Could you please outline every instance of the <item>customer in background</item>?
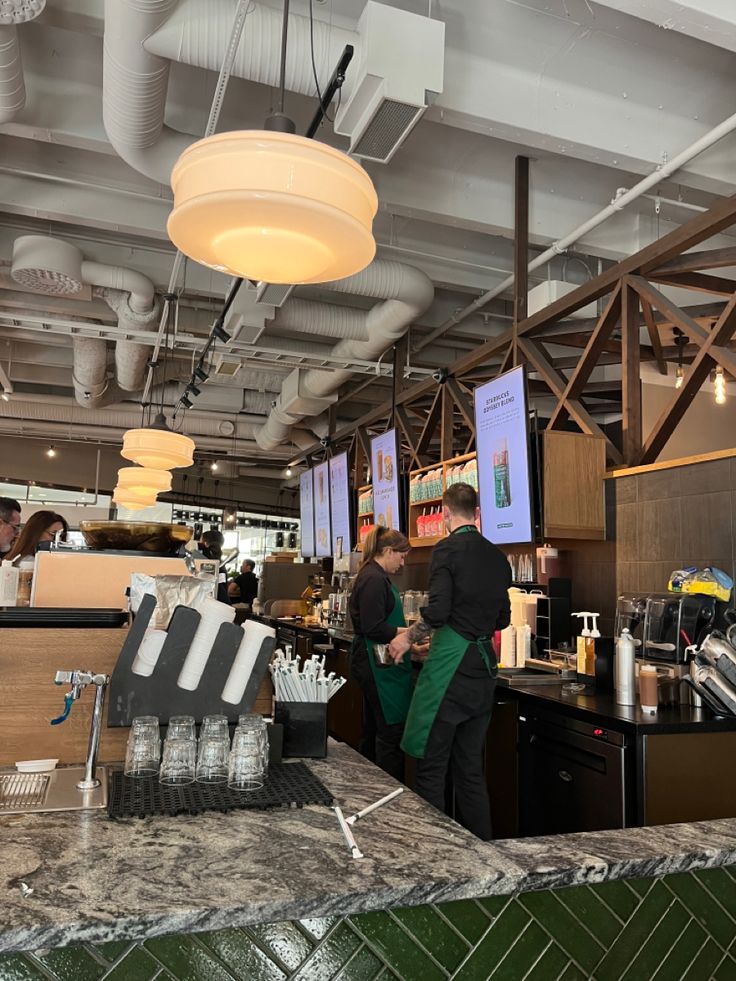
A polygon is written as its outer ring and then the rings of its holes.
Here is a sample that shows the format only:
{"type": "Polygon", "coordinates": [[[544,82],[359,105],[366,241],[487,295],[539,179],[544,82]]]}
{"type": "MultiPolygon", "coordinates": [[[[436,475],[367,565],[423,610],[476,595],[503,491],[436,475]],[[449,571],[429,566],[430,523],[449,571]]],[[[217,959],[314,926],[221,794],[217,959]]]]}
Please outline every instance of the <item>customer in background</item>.
{"type": "Polygon", "coordinates": [[[13,546],[5,556],[6,560],[13,560],[18,557],[35,556],[39,542],[50,542],[55,540],[57,533],[61,532],[60,539],[66,541],[68,533],[68,522],[64,517],[50,510],[39,510],[29,517],[13,546]]]}
{"type": "Polygon", "coordinates": [[[220,564],[224,542],[224,535],[215,529],[203,532],[198,545],[199,550],[203,557],[218,562],[218,576],[216,597],[219,602],[229,603],[226,579],[226,574],[220,564]]]}
{"type": "Polygon", "coordinates": [[[231,581],[228,585],[228,595],[231,602],[244,604],[250,608],[258,592],[258,577],[254,574],[255,562],[251,559],[246,559],[241,566],[240,574],[231,581]]]}
{"type": "Polygon", "coordinates": [[[12,547],[19,534],[21,518],[21,506],[17,500],[6,497],[0,497],[0,554],[7,553],[12,547]]]}
{"type": "Polygon", "coordinates": [[[478,517],[477,493],[471,485],[460,483],[450,486],[443,496],[443,516],[449,536],[435,546],[431,560],[428,605],[420,610],[421,620],[391,642],[391,655],[400,660],[412,642],[420,642],[434,630],[431,645],[414,692],[401,745],[406,753],[417,758],[415,792],[442,811],[445,807],[446,778],[449,770],[453,783],[459,822],[484,841],[491,838],[490,806],[483,767],[483,751],[492,709],[498,664],[491,640],[495,631],[506,627],[511,619],[508,591],[511,581],[509,562],[501,551],[479,533],[475,523],[478,517]]]}
{"type": "Polygon", "coordinates": [[[351,676],[363,690],[364,713],[361,752],[389,774],[400,781],[404,780],[404,759],[400,744],[412,690],[412,670],[409,656],[401,658],[396,665],[377,666],[374,654],[375,645],[386,645],[406,628],[400,596],[390,577],[401,570],[410,547],[407,537],[395,530],[379,526],[369,534],[364,543],[363,558],[350,598],[350,610],[355,634],[351,651],[350,668],[351,676]]]}

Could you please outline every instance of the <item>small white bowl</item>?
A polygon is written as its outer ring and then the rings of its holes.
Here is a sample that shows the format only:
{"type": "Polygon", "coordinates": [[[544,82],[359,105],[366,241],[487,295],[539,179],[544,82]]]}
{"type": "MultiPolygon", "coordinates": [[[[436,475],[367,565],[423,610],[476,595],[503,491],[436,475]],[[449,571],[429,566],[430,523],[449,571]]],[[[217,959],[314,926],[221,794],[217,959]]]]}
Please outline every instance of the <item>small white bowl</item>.
{"type": "Polygon", "coordinates": [[[54,770],[59,760],[57,759],[42,759],[40,760],[30,760],[15,762],[16,769],[20,772],[45,772],[54,770]]]}

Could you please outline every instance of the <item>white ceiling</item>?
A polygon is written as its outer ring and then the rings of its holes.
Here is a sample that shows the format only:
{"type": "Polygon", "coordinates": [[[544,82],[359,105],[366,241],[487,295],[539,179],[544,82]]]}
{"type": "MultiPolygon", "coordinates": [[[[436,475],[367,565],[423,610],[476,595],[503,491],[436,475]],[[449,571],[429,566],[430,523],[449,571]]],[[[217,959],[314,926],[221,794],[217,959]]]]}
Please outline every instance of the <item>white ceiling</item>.
{"type": "MultiPolygon", "coordinates": [[[[413,345],[476,296],[506,279],[512,267],[514,157],[522,153],[532,157],[530,231],[534,246],[548,247],[611,202],[619,188],[629,188],[736,111],[736,7],[728,0],[409,0],[388,0],[388,5],[440,19],[446,24],[445,89],[388,165],[368,164],[381,203],[375,225],[379,256],[418,266],[435,282],[435,301],[411,334],[413,345]]],[[[26,109],[0,128],[0,263],[9,264],[14,238],[29,232],[55,235],[76,243],[87,258],[144,272],[162,292],[168,285],[175,253],[164,231],[172,192],[131,169],[111,148],[102,122],[102,40],[104,15],[102,0],[50,0],[39,20],[18,28],[27,90],[26,109]]],[[[79,317],[113,330],[116,317],[100,299],[57,300],[20,291],[0,264],[0,365],[8,371],[19,401],[38,398],[52,420],[57,407],[73,401],[70,335],[79,317]]],[[[532,284],[549,277],[583,283],[604,264],[629,254],[734,190],[735,137],[726,137],[656,189],[579,241],[573,252],[531,275],[532,284]]],[[[223,298],[226,279],[190,261],[185,270],[181,319],[193,341],[181,345],[175,374],[185,380],[191,369],[193,353],[223,298]]],[[[195,137],[203,133],[216,80],[215,73],[175,63],[171,69],[166,108],[166,124],[195,137]]],[[[275,398],[283,369],[264,356],[260,403],[238,378],[207,383],[195,409],[221,420],[266,411],[268,392],[275,398]]],[[[510,322],[510,301],[500,298],[415,356],[411,363],[427,369],[446,364],[510,322]]],[[[232,78],[218,129],[259,128],[275,102],[275,92],[264,85],[232,78]]],[[[314,17],[336,26],[354,28],[364,0],[315,0],[314,17]]],[[[340,400],[340,419],[348,420],[385,397],[386,388],[377,380],[352,401],[340,400]]],[[[297,353],[307,351],[305,337],[267,326],[261,345],[297,353]]],[[[315,110],[315,99],[287,93],[287,109],[302,132],[315,110]]],[[[105,434],[93,410],[78,409],[68,434],[105,434]]],[[[0,433],[19,429],[12,402],[0,404],[0,433]]],[[[223,456],[234,453],[231,441],[212,438],[207,445],[223,456]]],[[[299,288],[294,295],[337,302],[323,290],[299,288]]],[[[325,124],[319,137],[344,148],[347,143],[325,124]]],[[[286,446],[263,457],[283,460],[293,448],[286,446]]],[[[23,431],[35,433],[43,421],[26,421],[23,431]]],[[[341,297],[340,302],[365,307],[365,299],[341,297]]]]}

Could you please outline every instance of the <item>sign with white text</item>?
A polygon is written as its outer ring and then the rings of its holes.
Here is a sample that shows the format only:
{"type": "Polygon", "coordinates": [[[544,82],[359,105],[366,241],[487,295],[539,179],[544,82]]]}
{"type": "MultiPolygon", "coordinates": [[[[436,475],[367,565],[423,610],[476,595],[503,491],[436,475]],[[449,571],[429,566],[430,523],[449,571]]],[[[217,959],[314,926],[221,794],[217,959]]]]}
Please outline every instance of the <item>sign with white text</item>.
{"type": "Polygon", "coordinates": [[[328,463],[324,462],[314,468],[314,504],[315,526],[315,556],[322,557],[332,554],[331,548],[332,544],[330,525],[330,503],[328,463]]]}
{"type": "Polygon", "coordinates": [[[397,434],[395,428],[381,435],[371,439],[371,467],[374,505],[374,521],[376,525],[401,530],[401,517],[399,507],[398,467],[399,469],[397,434]]]}
{"type": "Polygon", "coordinates": [[[300,508],[301,530],[301,555],[307,559],[312,559],[315,555],[314,515],[313,472],[310,468],[300,476],[300,508]]]}
{"type": "Polygon", "coordinates": [[[520,366],[477,388],[475,394],[476,439],[482,534],[496,544],[528,543],[534,540],[533,535],[527,403],[524,367],[520,366]]]}
{"type": "Polygon", "coordinates": [[[342,552],[347,554],[351,549],[350,494],[347,453],[343,452],[329,459],[330,493],[330,499],[332,534],[332,554],[337,557],[337,539],[342,537],[342,552]]]}

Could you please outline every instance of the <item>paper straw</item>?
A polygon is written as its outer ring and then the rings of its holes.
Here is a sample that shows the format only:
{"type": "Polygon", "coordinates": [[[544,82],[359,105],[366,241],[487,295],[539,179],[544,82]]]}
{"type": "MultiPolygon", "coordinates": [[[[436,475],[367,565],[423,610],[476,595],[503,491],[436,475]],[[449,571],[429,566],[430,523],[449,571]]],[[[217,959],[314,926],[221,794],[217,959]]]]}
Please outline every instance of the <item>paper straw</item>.
{"type": "Polygon", "coordinates": [[[250,620],[245,623],[244,635],[232,666],[222,693],[222,700],[236,706],[241,702],[264,639],[268,637],[275,637],[275,629],[254,621],[250,620]]]}
{"type": "Polygon", "coordinates": [[[207,598],[200,606],[201,620],[194,634],[177,682],[178,686],[186,690],[194,691],[198,686],[205,668],[218,632],[222,623],[231,622],[235,619],[235,608],[227,604],[219,602],[211,598],[207,598]]]}

